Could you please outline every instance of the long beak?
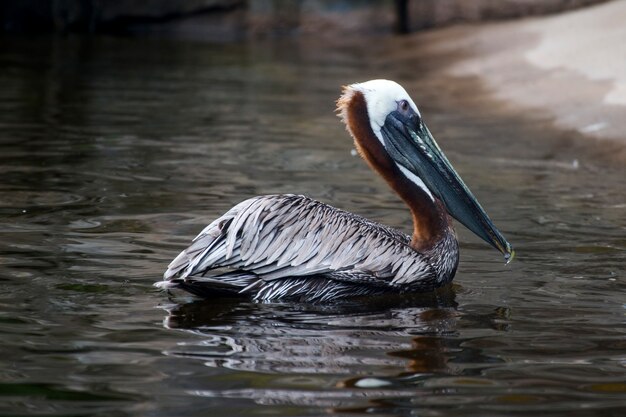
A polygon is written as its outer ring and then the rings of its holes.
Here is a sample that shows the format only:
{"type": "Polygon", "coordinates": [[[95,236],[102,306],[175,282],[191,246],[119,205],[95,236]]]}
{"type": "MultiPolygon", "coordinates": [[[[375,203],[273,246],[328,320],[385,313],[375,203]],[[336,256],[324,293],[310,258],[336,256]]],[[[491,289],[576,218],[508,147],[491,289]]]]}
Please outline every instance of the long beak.
{"type": "Polygon", "coordinates": [[[469,229],[503,254],[507,263],[514,258],[514,250],[496,227],[469,189],[463,182],[439,147],[429,130],[417,114],[406,116],[393,111],[387,118],[384,125],[381,129],[385,142],[386,149],[394,160],[408,170],[418,176],[435,196],[441,200],[449,213],[469,229]]]}

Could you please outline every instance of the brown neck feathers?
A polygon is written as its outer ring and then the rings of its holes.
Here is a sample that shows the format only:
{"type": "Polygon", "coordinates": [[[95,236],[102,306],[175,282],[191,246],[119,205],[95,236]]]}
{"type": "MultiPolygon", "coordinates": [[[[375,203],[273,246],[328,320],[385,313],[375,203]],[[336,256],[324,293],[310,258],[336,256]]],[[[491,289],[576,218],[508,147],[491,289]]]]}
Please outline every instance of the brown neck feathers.
{"type": "Polygon", "coordinates": [[[343,94],[337,102],[337,108],[348,130],[354,139],[355,145],[359,153],[372,169],[382,176],[390,186],[405,202],[411,211],[414,227],[411,246],[418,251],[426,251],[434,246],[448,230],[449,222],[447,213],[438,199],[432,200],[424,190],[410,180],[402,173],[376,136],[371,127],[364,95],[360,92],[345,88],[343,94]]]}

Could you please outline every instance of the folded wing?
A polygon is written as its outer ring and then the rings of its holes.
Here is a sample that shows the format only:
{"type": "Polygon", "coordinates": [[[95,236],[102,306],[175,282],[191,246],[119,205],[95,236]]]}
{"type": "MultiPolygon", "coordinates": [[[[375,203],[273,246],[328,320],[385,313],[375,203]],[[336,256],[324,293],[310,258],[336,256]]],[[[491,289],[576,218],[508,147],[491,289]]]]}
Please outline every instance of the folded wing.
{"type": "Polygon", "coordinates": [[[167,283],[229,289],[233,292],[261,294],[263,300],[309,290],[305,286],[328,287],[328,281],[345,285],[362,285],[383,291],[385,287],[394,286],[393,280],[400,274],[418,279],[429,279],[434,272],[428,261],[409,246],[410,238],[394,230],[352,214],[302,196],[288,195],[255,197],[239,204],[205,228],[188,247],[173,260],[164,275],[165,281],[161,287],[173,287],[167,283]]]}

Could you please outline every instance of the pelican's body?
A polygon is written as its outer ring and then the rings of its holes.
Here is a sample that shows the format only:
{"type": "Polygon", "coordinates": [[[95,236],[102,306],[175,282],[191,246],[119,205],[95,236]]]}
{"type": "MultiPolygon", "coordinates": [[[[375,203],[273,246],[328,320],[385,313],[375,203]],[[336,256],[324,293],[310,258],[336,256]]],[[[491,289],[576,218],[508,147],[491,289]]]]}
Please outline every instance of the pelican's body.
{"type": "Polygon", "coordinates": [[[450,282],[454,276],[459,260],[458,245],[449,213],[510,258],[512,249],[456,174],[423,123],[417,108],[404,89],[393,81],[374,80],[346,87],[338,102],[338,109],[361,155],[375,171],[379,173],[407,204],[413,217],[414,228],[412,236],[302,196],[278,195],[255,197],[240,203],[208,226],[194,239],[193,243],[173,260],[164,275],[165,280],[156,284],[160,288],[179,288],[201,296],[209,297],[222,294],[245,296],[258,300],[295,299],[310,301],[325,301],[351,296],[428,291],[450,282]]]}

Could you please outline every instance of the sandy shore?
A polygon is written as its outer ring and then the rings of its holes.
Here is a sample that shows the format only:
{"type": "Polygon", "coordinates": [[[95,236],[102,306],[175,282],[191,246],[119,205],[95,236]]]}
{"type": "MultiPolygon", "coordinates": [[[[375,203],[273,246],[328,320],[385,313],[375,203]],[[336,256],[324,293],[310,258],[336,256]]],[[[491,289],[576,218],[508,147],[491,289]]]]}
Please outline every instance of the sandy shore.
{"type": "Polygon", "coordinates": [[[522,111],[536,116],[550,119],[557,127],[577,131],[584,135],[626,143],[626,23],[626,1],[620,0],[554,16],[526,19],[520,21],[449,28],[416,35],[420,44],[427,44],[441,53],[463,56],[449,67],[448,73],[454,77],[478,77],[490,93],[512,111],[522,111]]]}

